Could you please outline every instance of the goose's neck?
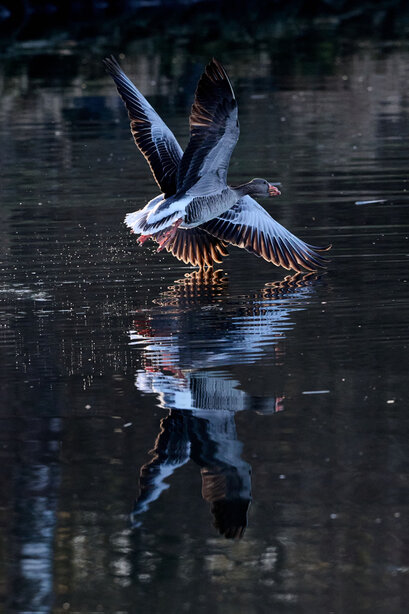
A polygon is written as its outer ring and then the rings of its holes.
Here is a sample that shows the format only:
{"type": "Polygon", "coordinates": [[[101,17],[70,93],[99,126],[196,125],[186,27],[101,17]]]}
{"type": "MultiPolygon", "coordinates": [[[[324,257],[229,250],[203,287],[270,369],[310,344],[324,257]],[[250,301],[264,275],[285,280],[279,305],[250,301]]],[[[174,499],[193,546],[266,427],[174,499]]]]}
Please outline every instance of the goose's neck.
{"type": "Polygon", "coordinates": [[[250,195],[252,192],[252,183],[251,181],[240,185],[232,187],[234,191],[238,196],[240,198],[246,195],[250,195]]]}

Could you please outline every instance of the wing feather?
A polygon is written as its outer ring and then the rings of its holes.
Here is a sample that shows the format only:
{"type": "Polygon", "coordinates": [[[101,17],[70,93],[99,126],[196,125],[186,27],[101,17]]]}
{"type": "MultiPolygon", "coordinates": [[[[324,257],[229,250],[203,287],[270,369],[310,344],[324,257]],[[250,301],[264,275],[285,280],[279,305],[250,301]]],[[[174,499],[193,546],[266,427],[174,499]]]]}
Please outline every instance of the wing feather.
{"type": "MultiPolygon", "coordinates": [[[[166,250],[171,253],[177,258],[187,264],[202,267],[206,265],[211,267],[213,261],[218,263],[222,262],[222,258],[228,255],[227,246],[226,242],[216,237],[212,236],[200,227],[193,227],[195,228],[183,229],[179,228],[175,233],[175,237],[171,244],[166,246],[166,250]]],[[[155,238],[157,240],[161,237],[157,235],[155,238]]]]}
{"type": "Polygon", "coordinates": [[[217,60],[213,59],[206,67],[197,87],[190,117],[190,140],[181,161],[178,170],[177,186],[179,191],[185,192],[197,183],[201,177],[206,175],[208,181],[215,189],[222,184],[226,184],[228,167],[231,155],[239,136],[239,129],[237,104],[233,90],[225,69],[217,60]]]}
{"type": "Polygon", "coordinates": [[[321,247],[313,246],[306,243],[286,229],[269,215],[266,210],[248,195],[239,200],[237,204],[224,213],[200,226],[207,232],[220,240],[243,248],[263,258],[267,261],[297,271],[305,269],[311,271],[321,267],[325,267],[326,261],[322,254],[332,246],[321,247]]]}
{"type": "Polygon", "coordinates": [[[115,58],[111,56],[103,61],[106,70],[112,77],[117,87],[118,92],[124,102],[129,114],[131,130],[135,143],[147,161],[154,177],[161,190],[165,194],[165,198],[176,193],[176,181],[177,171],[183,152],[173,133],[167,126],[144,97],[124,73],[115,58]]]}

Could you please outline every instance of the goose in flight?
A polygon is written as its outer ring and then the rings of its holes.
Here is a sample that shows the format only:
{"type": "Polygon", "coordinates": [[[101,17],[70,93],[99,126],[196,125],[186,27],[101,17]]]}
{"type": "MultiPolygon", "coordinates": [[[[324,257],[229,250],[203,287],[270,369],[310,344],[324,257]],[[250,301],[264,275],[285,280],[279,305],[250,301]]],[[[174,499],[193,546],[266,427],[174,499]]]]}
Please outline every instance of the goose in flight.
{"type": "Polygon", "coordinates": [[[230,244],[240,247],[279,266],[297,271],[314,270],[325,265],[322,253],[331,247],[313,247],[299,239],[270,216],[264,208],[255,201],[252,197],[273,197],[281,194],[276,187],[264,179],[257,178],[235,187],[227,185],[227,174],[230,158],[239,136],[239,128],[237,102],[229,78],[222,64],[214,58],[209,62],[198,83],[190,116],[190,140],[184,153],[171,131],[144,97],[124,73],[113,56],[104,60],[104,66],[113,79],[128,111],[132,135],[137,146],[146,159],[161,192],[142,209],[125,215],[125,223],[139,236],[138,241],[142,245],[149,237],[159,244],[158,251],[165,249],[182,261],[202,268],[222,261],[230,244]]]}

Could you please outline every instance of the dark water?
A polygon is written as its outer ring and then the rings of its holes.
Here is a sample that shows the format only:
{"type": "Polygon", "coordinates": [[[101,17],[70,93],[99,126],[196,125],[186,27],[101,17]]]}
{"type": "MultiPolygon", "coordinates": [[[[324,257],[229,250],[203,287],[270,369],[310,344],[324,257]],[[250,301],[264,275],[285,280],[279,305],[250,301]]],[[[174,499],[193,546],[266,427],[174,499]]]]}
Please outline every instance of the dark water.
{"type": "MultiPolygon", "coordinates": [[[[99,53],[81,58],[68,48],[49,53],[26,49],[2,62],[0,107],[1,163],[0,253],[1,257],[1,534],[0,595],[7,612],[296,612],[406,612],[409,593],[409,419],[407,409],[409,262],[409,50],[406,44],[359,41],[339,47],[324,36],[321,46],[276,55],[273,47],[230,51],[224,58],[239,99],[241,137],[231,163],[231,183],[261,176],[282,184],[282,198],[263,203],[277,219],[311,244],[334,243],[327,273],[294,276],[234,248],[220,271],[198,273],[148,244],[139,248],[122,223],[125,213],[140,207],[157,192],[147,167],[130,139],[127,120],[110,78],[103,74],[99,53]]],[[[184,146],[188,135],[187,115],[198,75],[213,51],[196,56],[129,45],[123,65],[168,122],[184,146]]]]}

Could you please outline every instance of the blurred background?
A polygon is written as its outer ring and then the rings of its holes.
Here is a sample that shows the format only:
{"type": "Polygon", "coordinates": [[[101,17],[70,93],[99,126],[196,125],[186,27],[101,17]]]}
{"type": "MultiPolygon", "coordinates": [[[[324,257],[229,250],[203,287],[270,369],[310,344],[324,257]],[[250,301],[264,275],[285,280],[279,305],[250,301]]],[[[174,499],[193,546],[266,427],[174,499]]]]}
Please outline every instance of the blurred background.
{"type": "Polygon", "coordinates": [[[124,46],[137,37],[142,38],[183,41],[190,53],[208,44],[210,48],[218,49],[256,44],[273,36],[277,39],[290,36],[296,38],[306,36],[313,25],[326,23],[333,33],[350,27],[350,33],[359,32],[368,36],[406,36],[409,25],[409,8],[406,0],[381,0],[377,2],[355,2],[351,0],[288,0],[255,0],[251,2],[244,0],[102,0],[76,1],[62,0],[55,2],[44,0],[3,0],[0,5],[0,31],[3,49],[11,50],[31,40],[36,42],[37,47],[67,43],[74,46],[86,40],[92,40],[94,47],[108,42],[110,48],[124,46]]]}
{"type": "Polygon", "coordinates": [[[90,37],[108,36],[111,42],[122,43],[134,35],[152,34],[152,26],[158,35],[170,28],[189,37],[194,30],[201,43],[220,36],[233,42],[240,33],[259,41],[269,30],[277,32],[293,20],[326,20],[338,27],[347,23],[357,25],[369,34],[394,33],[403,35],[408,26],[408,4],[403,0],[387,0],[376,2],[354,2],[350,0],[295,0],[287,2],[282,0],[263,1],[227,0],[101,0],[75,1],[63,0],[56,2],[44,0],[3,0],[0,6],[0,20],[3,36],[10,42],[44,38],[48,39],[68,37],[75,40],[90,37]]]}

